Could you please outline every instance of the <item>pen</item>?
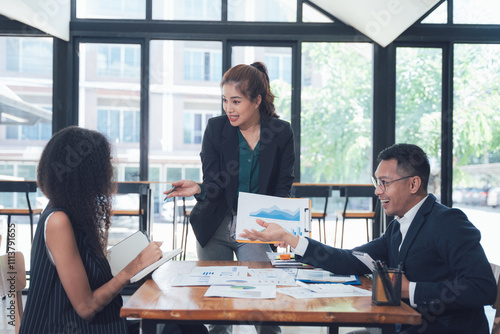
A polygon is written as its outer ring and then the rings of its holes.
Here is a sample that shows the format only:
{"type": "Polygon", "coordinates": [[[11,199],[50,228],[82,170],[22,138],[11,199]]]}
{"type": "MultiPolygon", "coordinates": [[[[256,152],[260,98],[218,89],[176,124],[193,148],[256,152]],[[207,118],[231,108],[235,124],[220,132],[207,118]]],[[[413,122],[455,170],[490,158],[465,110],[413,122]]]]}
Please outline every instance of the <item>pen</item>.
{"type": "Polygon", "coordinates": [[[386,266],[379,260],[375,260],[375,265],[377,270],[384,289],[388,302],[392,302],[394,299],[393,289],[389,278],[388,275],[386,266]]]}
{"type": "MultiPolygon", "coordinates": [[[[177,189],[177,186],[172,187],[169,191],[168,190],[165,194],[165,195],[169,195],[170,194],[177,189]]],[[[165,197],[164,201],[168,201],[166,200],[169,198],[165,197]]]]}

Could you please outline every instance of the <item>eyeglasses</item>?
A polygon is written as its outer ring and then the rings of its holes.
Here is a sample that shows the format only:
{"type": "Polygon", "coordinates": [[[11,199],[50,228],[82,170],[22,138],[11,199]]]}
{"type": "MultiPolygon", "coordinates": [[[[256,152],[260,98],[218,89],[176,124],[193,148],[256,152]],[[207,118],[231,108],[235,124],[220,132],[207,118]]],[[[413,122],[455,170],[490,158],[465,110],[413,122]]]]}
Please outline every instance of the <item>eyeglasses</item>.
{"type": "Polygon", "coordinates": [[[415,176],[412,175],[410,176],[408,176],[397,179],[396,180],[386,181],[378,179],[372,176],[372,178],[371,176],[372,182],[375,188],[381,187],[383,191],[386,191],[386,186],[394,182],[405,179],[410,178],[415,176]]]}

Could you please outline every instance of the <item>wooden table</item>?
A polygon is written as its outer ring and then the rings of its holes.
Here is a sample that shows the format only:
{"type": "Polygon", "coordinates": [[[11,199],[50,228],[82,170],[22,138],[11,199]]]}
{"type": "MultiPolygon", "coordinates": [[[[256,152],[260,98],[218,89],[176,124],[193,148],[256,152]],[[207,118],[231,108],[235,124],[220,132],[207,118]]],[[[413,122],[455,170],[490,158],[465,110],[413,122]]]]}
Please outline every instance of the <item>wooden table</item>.
{"type": "MultiPolygon", "coordinates": [[[[142,318],[143,334],[156,333],[156,324],[164,322],[253,325],[314,326],[329,326],[329,333],[338,333],[338,327],[355,327],[366,326],[382,328],[383,333],[394,332],[394,325],[398,323],[416,325],[421,323],[421,315],[404,303],[399,306],[377,306],[372,304],[371,297],[349,297],[306,299],[298,299],[278,293],[276,299],[245,299],[214,297],[203,297],[208,286],[180,287],[171,287],[172,280],[179,273],[188,274],[194,266],[231,266],[240,265],[252,268],[271,268],[271,264],[267,262],[197,261],[170,261],[158,269],[155,275],[156,282],[150,278],[131,296],[121,310],[120,317],[142,318]]],[[[371,289],[371,280],[361,276],[362,288],[371,289]]]]}

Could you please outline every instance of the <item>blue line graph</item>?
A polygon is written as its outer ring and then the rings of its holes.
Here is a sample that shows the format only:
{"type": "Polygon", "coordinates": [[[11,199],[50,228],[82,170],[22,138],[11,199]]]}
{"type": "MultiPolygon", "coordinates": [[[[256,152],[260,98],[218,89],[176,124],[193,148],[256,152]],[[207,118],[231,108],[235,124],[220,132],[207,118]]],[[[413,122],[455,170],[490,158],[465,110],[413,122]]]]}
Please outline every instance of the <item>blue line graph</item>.
{"type": "Polygon", "coordinates": [[[272,219],[289,221],[300,222],[300,207],[295,210],[280,209],[278,206],[273,206],[269,208],[263,208],[253,212],[250,212],[249,216],[264,219],[272,219]]]}

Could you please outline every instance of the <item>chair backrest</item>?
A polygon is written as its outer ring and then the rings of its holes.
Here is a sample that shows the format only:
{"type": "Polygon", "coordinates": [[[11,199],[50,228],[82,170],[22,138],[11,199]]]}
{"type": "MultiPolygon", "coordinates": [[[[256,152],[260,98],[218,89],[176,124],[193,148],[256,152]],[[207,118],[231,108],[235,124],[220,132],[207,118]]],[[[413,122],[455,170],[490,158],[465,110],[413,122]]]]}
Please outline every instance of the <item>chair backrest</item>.
{"type": "Polygon", "coordinates": [[[135,193],[141,195],[147,195],[148,193],[149,185],[148,183],[136,182],[118,182],[117,185],[117,193],[120,194],[124,194],[135,193]]]}
{"type": "Polygon", "coordinates": [[[143,182],[117,182],[117,194],[139,194],[139,209],[140,225],[139,229],[146,232],[149,236],[150,222],[151,198],[151,189],[149,183],[143,182]]]}
{"type": "Polygon", "coordinates": [[[375,189],[371,184],[370,186],[366,185],[361,185],[359,186],[353,185],[351,186],[340,186],[339,189],[340,193],[340,197],[376,197],[375,193],[375,189]]]}
{"type": "Polygon", "coordinates": [[[31,211],[31,204],[29,198],[29,193],[36,193],[37,189],[37,185],[36,181],[0,181],[0,192],[19,193],[25,193],[26,195],[27,205],[31,211]]]}
{"type": "Polygon", "coordinates": [[[302,198],[307,197],[311,197],[309,198],[316,197],[329,198],[332,193],[332,186],[312,185],[293,185],[291,193],[293,198],[294,197],[302,198]]]}
{"type": "Polygon", "coordinates": [[[0,181],[0,192],[20,192],[24,193],[29,192],[36,192],[37,190],[37,186],[36,181],[0,181]]]}
{"type": "Polygon", "coordinates": [[[332,195],[332,186],[316,185],[293,185],[291,192],[292,197],[301,198],[325,198],[324,213],[325,215],[326,213],[329,197],[332,195]]]}
{"type": "Polygon", "coordinates": [[[19,333],[20,321],[21,323],[23,312],[22,297],[21,292],[26,286],[26,277],[24,257],[22,253],[18,251],[14,252],[15,253],[5,254],[0,256],[0,277],[1,281],[0,286],[0,296],[7,296],[8,306],[7,318],[9,323],[13,320],[15,323],[15,334],[19,333]],[[12,296],[12,302],[9,300],[12,296]]]}
{"type": "Polygon", "coordinates": [[[339,187],[340,197],[345,197],[344,212],[345,213],[347,209],[349,198],[357,197],[358,198],[370,198],[374,199],[376,196],[374,192],[374,188],[373,186],[363,185],[357,186],[353,185],[351,186],[341,186],[339,187]]]}

